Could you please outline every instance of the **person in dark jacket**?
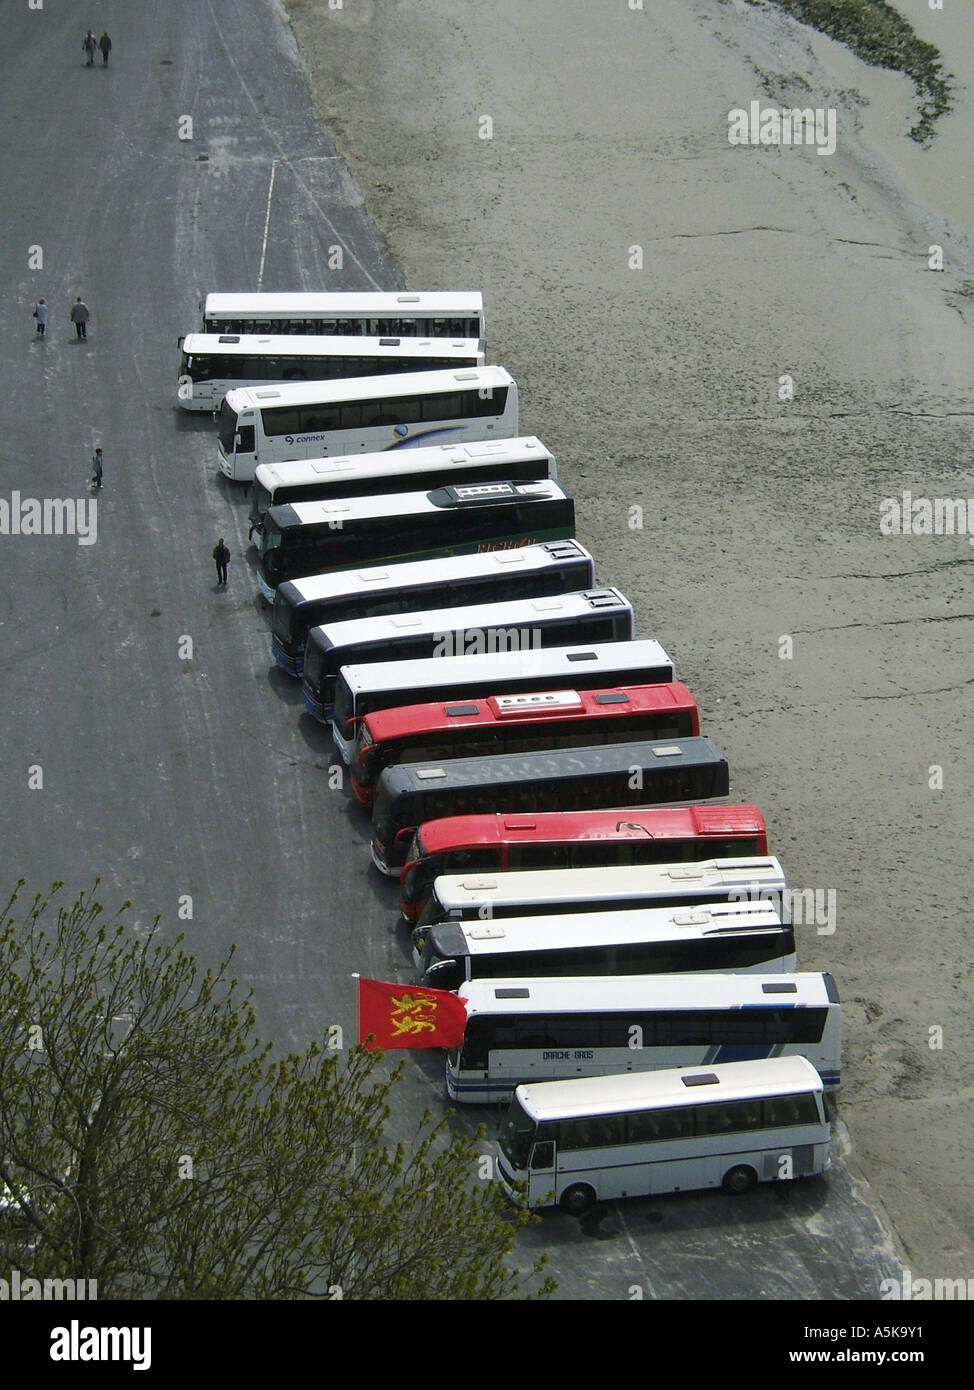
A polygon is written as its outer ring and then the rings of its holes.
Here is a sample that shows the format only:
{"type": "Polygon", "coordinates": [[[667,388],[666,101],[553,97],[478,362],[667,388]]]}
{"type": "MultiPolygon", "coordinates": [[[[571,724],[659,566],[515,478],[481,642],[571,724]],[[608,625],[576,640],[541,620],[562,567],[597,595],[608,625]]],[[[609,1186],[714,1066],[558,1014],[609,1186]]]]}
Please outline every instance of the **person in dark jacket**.
{"type": "Polygon", "coordinates": [[[219,586],[227,587],[227,567],[231,558],[231,552],[224,542],[224,538],[220,537],[212,553],[216,566],[219,586]]]}
{"type": "Polygon", "coordinates": [[[104,31],[98,42],[98,46],[101,52],[104,66],[108,66],[109,57],[112,47],[112,41],[107,31],[104,31]]]}
{"type": "Polygon", "coordinates": [[[90,310],[79,295],[70,311],[70,318],[75,327],[78,340],[87,340],[87,327],[90,317],[90,310]]]}
{"type": "Polygon", "coordinates": [[[102,489],[103,477],[103,451],[101,447],[97,447],[92,458],[91,463],[93,475],[92,480],[93,485],[98,489],[102,489]]]}

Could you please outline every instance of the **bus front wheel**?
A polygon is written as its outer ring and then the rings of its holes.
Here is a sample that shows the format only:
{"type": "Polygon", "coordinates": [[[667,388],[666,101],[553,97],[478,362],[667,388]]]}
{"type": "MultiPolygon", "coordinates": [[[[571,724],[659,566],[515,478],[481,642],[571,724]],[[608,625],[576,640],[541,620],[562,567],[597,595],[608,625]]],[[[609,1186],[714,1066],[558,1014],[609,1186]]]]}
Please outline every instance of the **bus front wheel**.
{"type": "Polygon", "coordinates": [[[757,1180],[754,1170],[750,1166],[740,1165],[729,1170],[724,1176],[722,1186],[726,1192],[736,1195],[745,1194],[753,1188],[757,1180]]]}
{"type": "Polygon", "coordinates": [[[582,1215],[594,1205],[596,1199],[596,1195],[592,1188],[585,1184],[576,1184],[567,1188],[563,1193],[560,1200],[561,1207],[570,1214],[577,1215],[582,1215]]]}

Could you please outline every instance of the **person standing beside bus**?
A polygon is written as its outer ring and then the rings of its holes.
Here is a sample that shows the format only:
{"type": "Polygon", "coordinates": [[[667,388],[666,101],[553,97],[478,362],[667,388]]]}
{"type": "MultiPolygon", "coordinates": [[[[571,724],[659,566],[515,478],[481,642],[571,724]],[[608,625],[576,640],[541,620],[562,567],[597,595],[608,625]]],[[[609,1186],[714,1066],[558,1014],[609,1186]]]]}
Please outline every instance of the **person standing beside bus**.
{"type": "Polygon", "coordinates": [[[45,334],[47,315],[47,306],[44,298],[40,297],[36,303],[34,308],[33,315],[36,321],[36,337],[44,338],[45,334]]]}
{"type": "Polygon", "coordinates": [[[94,56],[97,46],[97,42],[90,28],[86,33],[83,40],[83,51],[86,55],[86,66],[94,66],[94,56]]]}
{"type": "Polygon", "coordinates": [[[90,311],[86,303],[78,296],[70,311],[70,318],[75,327],[78,340],[87,340],[87,327],[90,317],[90,311]]]}
{"type": "Polygon", "coordinates": [[[224,542],[224,538],[220,537],[212,553],[216,566],[218,581],[218,586],[226,587],[227,583],[228,565],[231,558],[231,552],[224,542]]]}
{"type": "Polygon", "coordinates": [[[106,29],[103,33],[98,42],[98,46],[101,52],[103,61],[103,66],[107,66],[112,46],[112,41],[106,29]]]}

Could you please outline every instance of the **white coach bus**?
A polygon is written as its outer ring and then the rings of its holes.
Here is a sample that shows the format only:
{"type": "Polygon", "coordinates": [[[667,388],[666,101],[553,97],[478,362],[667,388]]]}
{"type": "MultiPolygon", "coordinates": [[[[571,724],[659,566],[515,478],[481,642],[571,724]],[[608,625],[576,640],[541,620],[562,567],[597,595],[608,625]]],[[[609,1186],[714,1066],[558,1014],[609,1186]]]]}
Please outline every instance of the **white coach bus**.
{"type": "Polygon", "coordinates": [[[390,336],[484,339],[485,333],[482,293],[470,291],[426,292],[393,291],[387,292],[208,293],[202,309],[202,328],[207,333],[287,334],[380,337],[390,336]]]}
{"type": "Polygon", "coordinates": [[[220,470],[234,481],[251,481],[258,465],[335,454],[366,453],[452,442],[515,437],[518,433],[518,396],[516,383],[503,367],[489,366],[465,370],[407,373],[232,390],[225,396],[219,415],[218,450],[220,470]]]}
{"type": "Polygon", "coordinates": [[[491,978],[545,978],[640,975],[672,973],[790,973],[796,969],[794,934],[773,906],[761,902],[733,903],[695,903],[691,909],[647,908],[629,910],[507,917],[496,920],[445,921],[413,929],[412,942],[418,984],[454,991],[468,980],[491,978]]]}
{"type": "Polygon", "coordinates": [[[522,871],[492,874],[476,873],[438,877],[420,921],[423,925],[445,920],[492,920],[500,917],[580,913],[688,906],[694,902],[764,902],[780,908],[785,906],[786,881],[780,862],[772,856],[749,856],[705,861],[522,871]]]}
{"type": "Polygon", "coordinates": [[[741,973],[469,980],[458,989],[469,1013],[463,1044],[447,1053],[446,1085],[450,1100],[474,1103],[508,1102],[519,1084],[578,1077],[800,1055],[813,1063],[827,1090],[840,1086],[841,1008],[833,977],[822,973],[766,974],[741,973]]]}
{"type": "Polygon", "coordinates": [[[215,334],[190,334],[181,340],[181,360],[176,395],[178,405],[188,410],[217,410],[228,391],[249,386],[313,380],[335,380],[384,374],[484,366],[484,350],[479,340],[439,340],[408,338],[354,338],[323,335],[308,336],[215,334]]]}
{"type": "Polygon", "coordinates": [[[557,1204],[578,1215],[598,1201],[718,1187],[739,1195],[759,1181],[789,1180],[824,1173],[830,1166],[830,1127],[825,1111],[822,1079],[806,1059],[798,1056],[739,1062],[693,1070],[671,1069],[518,1086],[501,1132],[498,1175],[509,1195],[533,1207],[557,1204]],[[516,1194],[514,1184],[525,1184],[516,1194]]]}

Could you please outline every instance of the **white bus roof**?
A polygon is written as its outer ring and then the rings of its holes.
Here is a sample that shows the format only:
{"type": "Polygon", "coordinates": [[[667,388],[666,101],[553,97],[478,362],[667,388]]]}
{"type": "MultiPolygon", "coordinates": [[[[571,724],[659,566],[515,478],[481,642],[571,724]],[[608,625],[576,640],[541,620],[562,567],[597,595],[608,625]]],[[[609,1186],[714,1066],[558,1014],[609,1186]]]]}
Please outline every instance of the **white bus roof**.
{"type": "Polygon", "coordinates": [[[451,875],[436,878],[433,893],[444,908],[533,901],[558,902],[678,895],[682,893],[701,895],[708,892],[738,891],[752,893],[784,892],[786,885],[782,867],[777,859],[766,855],[703,861],[638,865],[451,875]]]}
{"type": "Polygon", "coordinates": [[[181,347],[187,355],[212,354],[223,356],[260,355],[317,358],[373,357],[382,358],[396,357],[440,359],[444,357],[469,358],[484,357],[481,339],[439,339],[412,337],[379,337],[324,335],[281,335],[192,333],[185,336],[181,347]]]}
{"type": "Polygon", "coordinates": [[[404,318],[414,313],[477,315],[483,311],[483,295],[476,291],[445,291],[425,292],[394,291],[390,292],[370,292],[210,293],[205,298],[204,317],[227,315],[258,316],[262,313],[295,314],[319,313],[326,316],[360,312],[377,314],[399,312],[404,318]]]}
{"type": "Polygon", "coordinates": [[[525,1113],[539,1122],[597,1114],[610,1114],[636,1110],[810,1092],[823,1092],[823,1083],[814,1066],[804,1056],[794,1056],[638,1072],[525,1084],[516,1087],[515,1096],[525,1113]],[[703,1085],[694,1078],[715,1077],[717,1082],[703,1085]]]}
{"type": "Polygon", "coordinates": [[[658,1010],[681,1010],[735,1008],[750,1006],[783,1007],[808,1006],[823,1007],[838,1000],[831,975],[803,972],[791,974],[700,973],[605,977],[475,979],[464,982],[457,992],[467,1005],[468,1019],[478,1015],[651,1012],[658,1010]]]}
{"type": "Polygon", "coordinates": [[[782,921],[777,909],[765,903],[732,904],[706,903],[683,909],[666,908],[634,909],[625,911],[513,917],[490,920],[442,921],[425,928],[444,946],[452,940],[449,953],[476,958],[514,951],[541,951],[627,944],[698,941],[751,932],[782,933],[782,921]]]}
{"type": "Polygon", "coordinates": [[[591,616],[600,612],[631,612],[629,601],[615,588],[606,588],[495,602],[483,602],[458,607],[392,614],[330,623],[311,630],[322,635],[332,647],[394,639],[416,633],[451,633],[463,630],[503,627],[521,627],[533,621],[553,620],[559,617],[591,616]]]}
{"type": "Polygon", "coordinates": [[[358,477],[406,472],[419,473],[427,469],[461,467],[471,463],[537,461],[540,478],[546,474],[553,456],[539,438],[533,436],[473,443],[459,443],[411,448],[407,451],[386,451],[345,456],[305,459],[258,465],[254,480],[271,492],[282,486],[292,486],[345,476],[358,477]]]}
{"type": "MultiPolygon", "coordinates": [[[[343,667],[340,678],[354,695],[369,690],[405,690],[425,685],[446,685],[453,682],[474,681],[496,675],[498,694],[505,691],[505,670],[498,664],[497,653],[362,664],[343,667]]],[[[673,668],[671,659],[659,643],[652,640],[553,647],[523,652],[517,674],[530,668],[551,678],[552,689],[572,686],[580,670],[600,669],[609,677],[614,670],[673,668]]]]}
{"type": "Polygon", "coordinates": [[[456,492],[460,501],[465,496],[481,496],[492,491],[498,501],[514,495],[525,500],[568,497],[565,491],[555,480],[545,479],[533,482],[507,484],[502,482],[450,484],[445,482],[423,491],[368,495],[279,504],[290,508],[300,524],[335,523],[334,529],[341,529],[337,523],[379,516],[385,517],[404,516],[441,509],[429,499],[431,493],[448,489],[456,492]]]}
{"type": "Polygon", "coordinates": [[[228,392],[225,398],[230,409],[237,412],[279,407],[284,408],[377,399],[389,399],[401,396],[448,393],[466,390],[499,390],[514,386],[514,380],[504,368],[497,366],[459,368],[421,372],[397,373],[241,388],[228,392]]]}
{"type": "Polygon", "coordinates": [[[312,601],[391,588],[399,589],[429,582],[449,582],[485,576],[500,572],[505,574],[543,568],[557,560],[592,561],[589,552],[573,539],[506,550],[376,566],[356,571],[336,571],[287,581],[301,601],[312,601]]]}

